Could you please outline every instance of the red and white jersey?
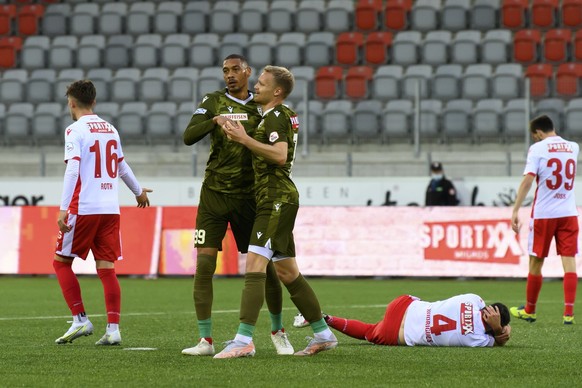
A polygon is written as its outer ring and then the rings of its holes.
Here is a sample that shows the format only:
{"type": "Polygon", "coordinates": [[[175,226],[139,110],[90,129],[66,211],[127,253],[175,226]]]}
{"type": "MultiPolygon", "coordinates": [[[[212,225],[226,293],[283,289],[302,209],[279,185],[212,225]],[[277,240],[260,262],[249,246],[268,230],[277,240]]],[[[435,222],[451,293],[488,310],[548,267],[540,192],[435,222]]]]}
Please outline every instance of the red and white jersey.
{"type": "Polygon", "coordinates": [[[412,302],[407,309],[404,326],[404,335],[407,346],[446,346],[479,347],[494,346],[494,337],[485,333],[485,329],[480,310],[486,306],[484,302],[477,294],[463,294],[442,301],[430,302],[419,300],[412,302]]]}
{"type": "Polygon", "coordinates": [[[579,148],[577,143],[565,140],[559,136],[551,136],[532,145],[529,150],[524,174],[531,174],[536,176],[537,183],[531,217],[537,219],[559,218],[578,215],[575,199],[574,186],[579,148]]]}
{"type": "Polygon", "coordinates": [[[80,164],[79,174],[68,210],[72,214],[86,215],[91,214],[119,214],[118,183],[118,165],[124,157],[118,132],[114,126],[94,114],[82,116],[65,130],[65,161],[76,159],[80,164]]]}

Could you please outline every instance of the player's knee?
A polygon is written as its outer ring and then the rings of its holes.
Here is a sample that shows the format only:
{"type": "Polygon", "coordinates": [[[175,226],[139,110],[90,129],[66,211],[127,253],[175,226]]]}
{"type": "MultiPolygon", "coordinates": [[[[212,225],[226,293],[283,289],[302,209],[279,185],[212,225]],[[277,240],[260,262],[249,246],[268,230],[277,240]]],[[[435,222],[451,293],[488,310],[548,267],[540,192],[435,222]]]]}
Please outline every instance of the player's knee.
{"type": "Polygon", "coordinates": [[[196,273],[199,274],[213,275],[216,269],[216,257],[208,255],[198,255],[197,259],[196,268],[196,273]]]}

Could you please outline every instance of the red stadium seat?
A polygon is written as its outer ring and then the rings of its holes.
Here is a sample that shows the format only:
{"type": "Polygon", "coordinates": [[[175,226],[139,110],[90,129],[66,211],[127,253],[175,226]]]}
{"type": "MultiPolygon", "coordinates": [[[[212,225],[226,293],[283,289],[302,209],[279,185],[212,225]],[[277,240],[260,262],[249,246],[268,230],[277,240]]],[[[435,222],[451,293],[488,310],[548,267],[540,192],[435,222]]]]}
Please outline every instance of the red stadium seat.
{"type": "Polygon", "coordinates": [[[582,30],[578,30],[575,35],[573,42],[573,52],[572,56],[574,61],[578,61],[582,62],[582,30]]]}
{"type": "Polygon", "coordinates": [[[37,35],[39,32],[39,20],[44,13],[44,6],[37,4],[33,4],[31,5],[27,5],[21,8],[18,12],[17,17],[18,33],[21,35],[37,35]]]}
{"type": "Polygon", "coordinates": [[[556,26],[557,16],[558,14],[559,0],[533,0],[533,3],[531,9],[532,27],[537,28],[551,28],[556,26]]]}
{"type": "Polygon", "coordinates": [[[526,26],[527,17],[529,4],[528,5],[528,0],[503,0],[501,11],[501,26],[505,28],[514,29],[522,28],[526,26]]]}
{"type": "Polygon", "coordinates": [[[382,12],[383,2],[382,0],[359,0],[356,5],[355,12],[355,23],[357,29],[365,31],[369,31],[376,30],[378,26],[381,12],[382,12]]]}
{"type": "Polygon", "coordinates": [[[341,89],[341,82],[343,78],[343,71],[342,67],[336,66],[326,66],[318,69],[315,76],[315,94],[317,98],[324,99],[331,99],[339,97],[341,89]]]}
{"type": "Polygon", "coordinates": [[[563,97],[577,97],[580,93],[580,80],[582,76],[582,64],[574,63],[564,63],[559,66],[556,73],[556,84],[555,86],[557,95],[563,97]]]}
{"type": "Polygon", "coordinates": [[[582,27],[582,0],[563,0],[561,10],[561,22],[565,27],[578,28],[582,27]]]}
{"type": "Polygon", "coordinates": [[[552,65],[548,64],[534,64],[527,67],[525,75],[530,79],[530,93],[532,97],[545,97],[550,95],[551,88],[550,85],[553,75],[553,69],[552,65]]]}
{"type": "Polygon", "coordinates": [[[336,62],[345,65],[352,65],[360,62],[362,48],[364,40],[363,34],[359,32],[344,32],[337,37],[336,44],[336,62]]]}
{"type": "Polygon", "coordinates": [[[374,71],[373,68],[366,66],[356,66],[348,69],[345,79],[345,94],[348,99],[362,99],[369,96],[369,87],[370,83],[373,78],[374,71]]]}
{"type": "Polygon", "coordinates": [[[13,3],[12,5],[0,5],[0,35],[11,35],[12,31],[12,22],[16,15],[16,7],[13,3]]]}
{"type": "Polygon", "coordinates": [[[388,63],[388,50],[392,43],[393,35],[389,32],[373,32],[368,35],[364,44],[364,58],[366,63],[370,64],[379,65],[388,63]]]}
{"type": "Polygon", "coordinates": [[[405,30],[408,26],[408,18],[410,10],[412,6],[412,0],[388,0],[384,9],[384,24],[386,28],[393,30],[405,30]]]}
{"type": "Polygon", "coordinates": [[[19,37],[5,37],[0,39],[0,68],[11,68],[16,66],[17,52],[21,49],[22,45],[22,39],[19,37]]]}
{"type": "Polygon", "coordinates": [[[570,29],[554,29],[546,32],[544,39],[544,58],[546,61],[559,63],[567,61],[570,49],[571,33],[570,29]]]}
{"type": "Polygon", "coordinates": [[[514,36],[513,55],[514,60],[523,64],[533,63],[537,62],[541,38],[541,33],[539,30],[525,29],[516,32],[514,36]]]}

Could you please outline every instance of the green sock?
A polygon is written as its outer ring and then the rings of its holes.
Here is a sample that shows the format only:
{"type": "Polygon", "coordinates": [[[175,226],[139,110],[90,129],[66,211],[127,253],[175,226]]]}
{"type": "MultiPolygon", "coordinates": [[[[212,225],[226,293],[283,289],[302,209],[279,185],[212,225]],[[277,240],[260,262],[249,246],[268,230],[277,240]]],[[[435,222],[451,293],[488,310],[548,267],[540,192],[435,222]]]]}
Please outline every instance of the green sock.
{"type": "Polygon", "coordinates": [[[310,322],[310,325],[315,333],[319,333],[324,331],[329,328],[328,327],[328,326],[323,318],[315,322],[310,322]]]}
{"type": "Polygon", "coordinates": [[[237,332],[237,334],[243,335],[249,337],[253,338],[254,329],[255,331],[255,326],[249,324],[241,323],[240,322],[237,332]]]}
{"type": "Polygon", "coordinates": [[[271,330],[272,332],[276,332],[282,329],[283,329],[282,314],[283,313],[277,314],[268,313],[270,314],[271,322],[271,330]]]}
{"type": "Polygon", "coordinates": [[[212,322],[211,318],[203,320],[198,320],[198,325],[200,338],[211,338],[212,336],[212,322]]]}

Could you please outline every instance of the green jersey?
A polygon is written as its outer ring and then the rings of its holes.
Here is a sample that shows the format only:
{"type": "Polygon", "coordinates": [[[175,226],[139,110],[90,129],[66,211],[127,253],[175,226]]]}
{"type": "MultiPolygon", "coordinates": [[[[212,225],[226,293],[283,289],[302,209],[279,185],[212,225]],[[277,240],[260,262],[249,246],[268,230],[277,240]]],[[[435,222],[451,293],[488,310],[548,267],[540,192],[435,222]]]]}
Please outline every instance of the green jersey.
{"type": "Polygon", "coordinates": [[[286,106],[281,104],[263,113],[262,119],[253,135],[254,139],[262,143],[272,145],[279,142],[286,142],[288,146],[286,165],[280,166],[267,162],[264,158],[257,155],[253,155],[253,166],[255,173],[255,189],[258,207],[262,201],[280,201],[293,204],[299,204],[299,196],[298,191],[291,178],[291,172],[295,156],[299,127],[298,118],[295,112],[286,106]]]}
{"type": "MultiPolygon", "coordinates": [[[[213,125],[210,131],[211,135],[210,153],[205,173],[204,184],[212,190],[237,197],[246,198],[252,198],[254,194],[254,177],[252,163],[252,154],[248,149],[240,144],[228,139],[219,125],[213,125]]],[[[225,116],[234,121],[240,121],[251,137],[261,118],[260,109],[253,99],[253,95],[249,92],[249,97],[243,101],[231,96],[223,89],[206,95],[202,100],[192,118],[191,123],[198,123],[203,120],[210,120],[214,117],[220,115],[225,116]]],[[[191,128],[189,124],[187,131],[191,128]]]]}

